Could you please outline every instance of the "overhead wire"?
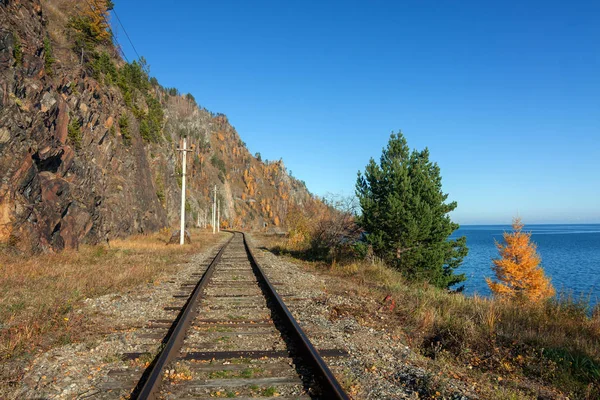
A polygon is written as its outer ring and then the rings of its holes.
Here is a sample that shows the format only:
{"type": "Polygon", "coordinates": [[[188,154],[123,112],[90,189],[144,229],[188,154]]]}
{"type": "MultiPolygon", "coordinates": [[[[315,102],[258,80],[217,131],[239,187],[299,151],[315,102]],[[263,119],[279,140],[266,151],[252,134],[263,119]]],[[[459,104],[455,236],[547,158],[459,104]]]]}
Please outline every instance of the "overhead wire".
{"type": "MultiPolygon", "coordinates": [[[[121,48],[121,54],[129,64],[129,61],[126,55],[122,49],[122,47],[113,32],[110,28],[111,26],[103,14],[100,15],[109,29],[108,31],[111,36],[111,38],[117,45],[120,50],[121,48]]],[[[85,0],[86,3],[92,12],[96,11],[92,5],[90,4],[89,0],[85,0]]]]}
{"type": "Polygon", "coordinates": [[[146,67],[141,61],[142,58],[137,51],[131,39],[126,30],[114,8],[113,7],[112,11],[124,32],[130,44],[137,56],[140,61],[140,63],[146,72],[148,75],[150,70],[146,70],[146,67]]]}
{"type": "MultiPolygon", "coordinates": [[[[118,21],[134,51],[138,58],[140,65],[149,76],[150,72],[145,64],[141,62],[141,57],[137,51],[132,41],[114,8],[113,7],[112,12],[116,17],[118,21]]],[[[120,49],[123,49],[112,30],[109,22],[103,14],[100,15],[104,21],[109,28],[109,32],[112,39],[116,42],[120,49]]],[[[95,10],[88,0],[85,0],[90,10],[95,11],[95,10]]],[[[129,63],[129,61],[124,51],[121,52],[126,61],[129,63]]]]}

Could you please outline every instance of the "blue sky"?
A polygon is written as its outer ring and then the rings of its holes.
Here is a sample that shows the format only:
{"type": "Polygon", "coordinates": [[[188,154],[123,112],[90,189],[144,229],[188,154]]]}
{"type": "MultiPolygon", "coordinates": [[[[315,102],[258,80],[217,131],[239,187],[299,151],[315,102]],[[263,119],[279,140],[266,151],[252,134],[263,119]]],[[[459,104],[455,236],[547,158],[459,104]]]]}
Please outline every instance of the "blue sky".
{"type": "MultiPolygon", "coordinates": [[[[459,205],[452,218],[461,223],[508,223],[518,212],[527,223],[600,222],[600,1],[458,1],[295,1],[222,1],[132,2],[117,0],[115,8],[139,54],[147,58],[152,73],[163,85],[192,93],[203,107],[226,114],[252,152],[269,159],[283,158],[286,166],[316,194],[353,194],[357,170],[363,170],[371,157],[378,159],[392,131],[402,130],[412,148],[430,147],[431,158],[441,166],[444,188],[459,205]]],[[[128,58],[136,58],[120,26],[114,28],[128,58]]]]}

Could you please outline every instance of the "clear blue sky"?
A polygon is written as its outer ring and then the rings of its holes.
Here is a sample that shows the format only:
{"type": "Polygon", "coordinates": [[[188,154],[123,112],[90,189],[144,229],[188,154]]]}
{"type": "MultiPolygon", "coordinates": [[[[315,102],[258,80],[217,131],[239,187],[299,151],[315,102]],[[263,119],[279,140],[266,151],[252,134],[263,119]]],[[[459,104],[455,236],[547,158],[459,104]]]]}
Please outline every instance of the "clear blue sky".
{"type": "MultiPolygon", "coordinates": [[[[363,170],[370,157],[378,159],[391,131],[402,130],[412,148],[428,147],[441,168],[445,190],[459,205],[452,218],[461,223],[507,223],[518,212],[527,223],[600,222],[600,1],[327,1],[116,1],[115,9],[139,53],[149,61],[151,72],[164,85],[192,93],[203,107],[226,114],[252,152],[261,152],[264,159],[284,159],[285,165],[315,193],[353,194],[357,170],[363,170]]],[[[114,28],[128,58],[136,57],[120,27],[114,28]]]]}

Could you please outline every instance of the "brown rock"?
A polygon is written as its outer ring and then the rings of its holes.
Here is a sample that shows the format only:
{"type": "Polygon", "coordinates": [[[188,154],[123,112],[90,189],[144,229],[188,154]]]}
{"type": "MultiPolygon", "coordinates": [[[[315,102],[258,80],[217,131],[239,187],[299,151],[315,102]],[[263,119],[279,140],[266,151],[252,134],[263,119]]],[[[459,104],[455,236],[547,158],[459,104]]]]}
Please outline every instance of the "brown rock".
{"type": "Polygon", "coordinates": [[[60,142],[65,145],[68,134],[68,129],[69,119],[68,108],[67,103],[61,100],[58,107],[59,111],[56,123],[56,127],[55,136],[60,142]]]}
{"type": "Polygon", "coordinates": [[[64,175],[68,171],[71,166],[75,156],[75,153],[73,149],[69,146],[66,146],[62,147],[63,152],[61,158],[62,163],[60,167],[58,172],[64,175]]]}
{"type": "MultiPolygon", "coordinates": [[[[176,230],[178,231],[173,232],[167,244],[179,244],[180,242],[180,230],[176,230]]],[[[187,244],[191,244],[191,237],[189,232],[188,231],[184,231],[184,243],[187,244]]]]}
{"type": "Polygon", "coordinates": [[[81,239],[85,237],[91,228],[92,226],[91,216],[88,210],[82,204],[75,202],[69,204],[67,213],[62,219],[61,223],[60,236],[62,239],[65,247],[70,248],[78,248],[81,239]]]}
{"type": "Polygon", "coordinates": [[[54,97],[50,92],[45,92],[43,96],[40,104],[42,112],[46,112],[50,110],[54,105],[57,101],[54,97]]]}
{"type": "MultiPolygon", "coordinates": [[[[119,90],[96,81],[86,69],[71,60],[73,54],[58,47],[69,39],[64,35],[65,21],[53,12],[46,18],[35,10],[43,9],[41,0],[0,1],[3,14],[0,31],[18,34],[24,50],[22,68],[12,68],[12,54],[0,59],[10,63],[6,68],[0,67],[0,242],[14,237],[19,249],[37,251],[77,247],[81,242],[96,243],[110,238],[155,231],[179,219],[178,154],[175,149],[182,132],[197,132],[202,138],[189,138],[193,152],[188,160],[189,175],[188,194],[193,213],[189,213],[188,224],[194,214],[206,219],[212,198],[210,190],[216,182],[223,197],[221,216],[230,226],[256,228],[280,222],[289,204],[310,206],[314,201],[304,187],[289,177],[282,163],[263,163],[251,156],[225,115],[215,116],[181,96],[165,96],[160,90],[155,93],[164,107],[163,138],[152,145],[141,139],[138,120],[128,111],[119,90]],[[55,62],[52,76],[44,74],[43,40],[47,38],[56,43],[55,62]],[[69,145],[68,128],[71,117],[81,121],[82,141],[69,145]],[[120,116],[128,116],[128,142],[107,130],[117,127],[120,116]],[[220,150],[220,169],[205,161],[220,150]],[[248,201],[236,201],[241,196],[248,201]],[[238,179],[244,173],[244,182],[238,179]]],[[[12,35],[0,35],[0,52],[11,48],[12,35]]],[[[149,108],[141,95],[135,105],[145,112],[149,108]]],[[[176,232],[174,242],[180,240],[176,232]]]]}
{"type": "Polygon", "coordinates": [[[12,219],[10,209],[10,200],[7,195],[5,198],[0,198],[0,242],[7,242],[11,232],[12,219]]]}
{"type": "Polygon", "coordinates": [[[7,127],[0,127],[0,144],[2,144],[7,143],[10,139],[10,132],[7,127]]]}

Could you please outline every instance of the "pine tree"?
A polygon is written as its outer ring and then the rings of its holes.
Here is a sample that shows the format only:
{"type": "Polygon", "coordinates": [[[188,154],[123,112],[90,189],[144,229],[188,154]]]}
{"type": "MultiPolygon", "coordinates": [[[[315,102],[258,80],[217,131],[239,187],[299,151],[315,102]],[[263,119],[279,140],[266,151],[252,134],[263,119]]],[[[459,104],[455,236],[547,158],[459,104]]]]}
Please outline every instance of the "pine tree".
{"type": "Polygon", "coordinates": [[[458,206],[456,202],[445,203],[449,195],[443,193],[440,170],[437,164],[429,161],[429,150],[411,152],[403,135],[400,133],[391,135],[388,145],[383,151],[379,165],[371,158],[363,176],[359,171],[356,187],[356,192],[362,211],[357,221],[367,233],[367,240],[373,247],[374,253],[399,270],[410,279],[425,280],[438,287],[446,288],[466,280],[464,274],[457,275],[453,272],[460,264],[468,252],[465,236],[451,241],[450,236],[459,226],[451,221],[448,214],[458,206]]]}
{"type": "Polygon", "coordinates": [[[493,260],[493,268],[498,282],[493,281],[489,278],[485,278],[494,295],[499,297],[533,301],[543,300],[553,296],[555,291],[540,265],[541,259],[537,252],[535,243],[531,242],[531,233],[522,232],[524,226],[519,217],[515,218],[512,225],[513,232],[505,232],[503,236],[505,244],[496,243],[501,258],[493,260]]]}

